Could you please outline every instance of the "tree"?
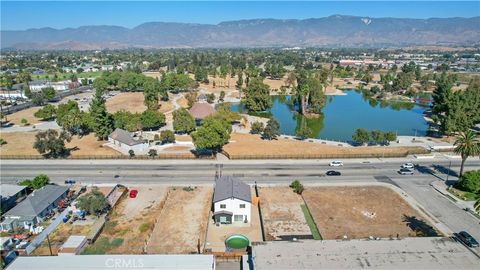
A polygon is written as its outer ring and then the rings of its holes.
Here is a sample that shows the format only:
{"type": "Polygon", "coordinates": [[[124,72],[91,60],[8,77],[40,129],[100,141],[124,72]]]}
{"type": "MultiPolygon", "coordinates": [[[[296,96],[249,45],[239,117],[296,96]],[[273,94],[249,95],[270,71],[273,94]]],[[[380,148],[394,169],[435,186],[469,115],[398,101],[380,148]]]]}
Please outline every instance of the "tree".
{"type": "Polygon", "coordinates": [[[32,189],[39,189],[48,184],[50,180],[48,176],[43,174],[39,174],[41,175],[37,175],[33,180],[27,179],[24,180],[19,183],[19,185],[26,186],[32,189]]]}
{"type": "Polygon", "coordinates": [[[237,76],[238,78],[236,82],[236,88],[240,90],[242,88],[243,84],[243,72],[240,71],[237,76]]]}
{"type": "Polygon", "coordinates": [[[92,214],[99,215],[105,211],[105,209],[107,209],[109,205],[107,200],[103,193],[102,193],[96,189],[93,189],[92,191],[82,196],[77,199],[76,207],[82,210],[86,211],[87,214],[92,214]]]}
{"type": "Polygon", "coordinates": [[[175,135],[173,131],[169,130],[162,130],[160,134],[160,139],[162,143],[163,144],[170,143],[174,143],[175,141],[175,135]]]}
{"type": "Polygon", "coordinates": [[[89,126],[91,125],[90,116],[88,113],[80,111],[80,109],[77,102],[71,100],[66,103],[60,104],[56,110],[56,118],[57,124],[66,130],[73,134],[86,134],[89,130],[89,126]]]}
{"type": "Polygon", "coordinates": [[[230,123],[223,119],[210,116],[203,120],[201,126],[195,131],[191,133],[191,134],[195,147],[200,150],[209,150],[215,152],[220,151],[230,138],[230,134],[232,129],[230,123]]]}
{"type": "Polygon", "coordinates": [[[225,91],[222,90],[220,93],[219,97],[219,101],[223,102],[225,97],[225,91]]]}
{"type": "Polygon", "coordinates": [[[48,104],[34,113],[35,118],[39,118],[44,121],[50,120],[54,118],[56,113],[56,109],[54,105],[48,104]]]}
{"type": "Polygon", "coordinates": [[[461,176],[459,180],[456,184],[455,187],[463,191],[474,193],[479,193],[480,191],[480,170],[472,170],[474,171],[469,171],[465,172],[465,174],[461,176]]]}
{"type": "Polygon", "coordinates": [[[158,151],[154,149],[150,149],[148,152],[148,155],[152,158],[153,158],[158,155],[157,152],[158,151]]]}
{"type": "Polygon", "coordinates": [[[44,99],[48,101],[52,100],[55,96],[55,90],[51,87],[46,87],[41,90],[41,94],[44,99]]]}
{"type": "Polygon", "coordinates": [[[128,152],[130,158],[132,158],[136,155],[135,154],[134,150],[130,149],[128,152]]]}
{"type": "Polygon", "coordinates": [[[24,126],[29,126],[30,124],[27,119],[23,118],[21,120],[21,124],[24,126]]]}
{"type": "Polygon", "coordinates": [[[143,129],[156,129],[164,125],[165,125],[165,115],[162,113],[157,111],[147,110],[141,114],[140,118],[143,129]]]}
{"type": "Polygon", "coordinates": [[[69,152],[65,145],[65,142],[71,142],[71,137],[69,133],[64,131],[58,133],[58,131],[51,129],[48,130],[39,132],[35,136],[36,139],[33,146],[39,153],[47,157],[52,157],[54,158],[68,156],[69,152]]]}
{"type": "Polygon", "coordinates": [[[313,134],[312,130],[308,127],[307,122],[306,120],[302,118],[300,125],[300,126],[296,131],[296,136],[302,140],[304,140],[313,136],[313,134]]]}
{"type": "Polygon", "coordinates": [[[97,89],[95,95],[90,104],[90,114],[92,122],[91,123],[91,127],[97,138],[104,141],[113,130],[113,119],[111,115],[107,111],[105,105],[105,100],[103,97],[103,92],[97,89]]]}
{"type": "Polygon", "coordinates": [[[197,100],[197,93],[195,92],[189,92],[185,94],[185,98],[187,99],[187,103],[189,108],[193,106],[197,100]]]}
{"type": "Polygon", "coordinates": [[[297,180],[294,180],[290,185],[289,187],[291,187],[295,193],[299,194],[300,196],[304,190],[304,187],[302,183],[301,185],[301,182],[297,180]]]}
{"type": "Polygon", "coordinates": [[[477,199],[475,203],[474,204],[474,209],[479,215],[480,213],[480,194],[477,194],[477,199]]]}
{"type": "Polygon", "coordinates": [[[207,102],[211,104],[214,103],[215,99],[215,95],[212,93],[208,93],[207,95],[206,93],[206,98],[207,102]]]}
{"type": "Polygon", "coordinates": [[[271,118],[267,123],[266,127],[264,129],[262,134],[262,138],[265,139],[269,140],[276,139],[279,134],[280,125],[275,119],[271,118]]]}
{"type": "Polygon", "coordinates": [[[241,115],[237,112],[232,112],[229,106],[230,105],[226,103],[222,103],[217,106],[217,112],[213,115],[216,117],[217,117],[221,118],[230,123],[232,123],[241,119],[241,115]]]}
{"type": "Polygon", "coordinates": [[[253,123],[252,122],[251,129],[250,133],[253,134],[261,134],[263,132],[264,128],[264,124],[263,122],[259,122],[257,121],[253,123]]]}
{"type": "Polygon", "coordinates": [[[245,104],[246,108],[250,111],[264,111],[272,107],[272,103],[270,97],[270,91],[269,86],[263,83],[263,79],[260,77],[256,77],[251,80],[249,84],[245,90],[245,104]]]}
{"type": "Polygon", "coordinates": [[[296,94],[296,98],[299,102],[300,113],[303,115],[310,113],[320,114],[322,109],[326,102],[326,98],[323,89],[322,83],[319,78],[319,77],[314,74],[310,74],[302,69],[299,74],[297,80],[296,94]]]}
{"type": "Polygon", "coordinates": [[[390,142],[398,140],[397,139],[397,137],[395,133],[390,131],[388,132],[386,132],[384,136],[386,141],[390,142]]]}
{"type": "Polygon", "coordinates": [[[173,112],[173,128],[176,133],[181,133],[179,134],[186,133],[190,134],[189,133],[195,130],[195,120],[186,109],[182,108],[173,112]]]}
{"type": "Polygon", "coordinates": [[[382,144],[385,140],[385,136],[383,132],[379,130],[373,130],[375,131],[371,131],[371,136],[370,134],[371,139],[376,143],[374,144],[382,144]]]}
{"type": "Polygon", "coordinates": [[[358,128],[354,133],[352,136],[353,141],[358,144],[361,145],[362,145],[369,141],[370,140],[370,136],[368,131],[362,128],[358,128]]]}
{"type": "Polygon", "coordinates": [[[144,103],[148,110],[157,110],[159,107],[159,96],[161,89],[160,82],[157,80],[153,78],[147,77],[149,78],[146,78],[143,86],[144,90],[144,103]]]}
{"type": "Polygon", "coordinates": [[[464,168],[464,164],[469,156],[480,156],[480,140],[476,134],[472,130],[468,130],[460,133],[456,140],[454,144],[456,146],[454,150],[455,153],[460,154],[462,159],[461,164],[460,173],[460,177],[462,176],[464,168]]]}

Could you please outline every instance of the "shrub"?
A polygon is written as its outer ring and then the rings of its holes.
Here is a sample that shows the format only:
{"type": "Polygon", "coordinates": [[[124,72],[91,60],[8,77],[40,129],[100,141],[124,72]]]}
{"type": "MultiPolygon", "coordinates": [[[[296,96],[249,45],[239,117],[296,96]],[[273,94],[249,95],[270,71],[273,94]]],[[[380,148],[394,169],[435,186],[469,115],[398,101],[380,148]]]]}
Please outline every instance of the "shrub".
{"type": "Polygon", "coordinates": [[[251,129],[250,133],[253,134],[261,134],[263,132],[264,128],[264,124],[261,122],[257,122],[259,121],[252,123],[251,129]]]}
{"type": "Polygon", "coordinates": [[[0,146],[3,145],[7,144],[7,141],[2,138],[0,138],[0,146]]]}
{"type": "Polygon", "coordinates": [[[160,139],[162,142],[162,144],[169,143],[174,143],[175,141],[175,136],[173,131],[169,130],[163,130],[165,131],[161,131],[160,135],[160,139]]]}
{"type": "Polygon", "coordinates": [[[27,119],[23,118],[21,120],[21,124],[25,126],[26,126],[30,125],[27,119]]]}
{"type": "Polygon", "coordinates": [[[455,186],[457,188],[463,191],[469,192],[476,193],[480,192],[480,170],[475,170],[471,171],[465,172],[455,186]]]}
{"type": "Polygon", "coordinates": [[[298,195],[302,194],[303,190],[304,190],[304,186],[299,182],[301,181],[295,180],[290,184],[289,188],[290,187],[291,187],[295,193],[300,194],[298,195]]]}
{"type": "Polygon", "coordinates": [[[144,223],[140,225],[139,228],[140,233],[143,233],[147,231],[149,227],[149,224],[148,223],[144,223]]]}

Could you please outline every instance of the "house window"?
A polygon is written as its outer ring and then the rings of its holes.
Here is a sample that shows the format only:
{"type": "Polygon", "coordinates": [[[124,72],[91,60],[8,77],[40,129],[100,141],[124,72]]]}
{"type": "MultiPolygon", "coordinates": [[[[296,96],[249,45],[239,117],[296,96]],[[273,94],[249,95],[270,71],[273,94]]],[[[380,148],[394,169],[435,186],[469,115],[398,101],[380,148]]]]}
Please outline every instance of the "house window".
{"type": "Polygon", "coordinates": [[[234,221],[237,222],[242,222],[243,220],[243,215],[234,215],[234,221]]]}
{"type": "Polygon", "coordinates": [[[226,204],[220,204],[220,208],[225,209],[226,208],[226,204]]]}
{"type": "Polygon", "coordinates": [[[241,208],[245,208],[245,204],[240,204],[239,207],[241,208]]]}

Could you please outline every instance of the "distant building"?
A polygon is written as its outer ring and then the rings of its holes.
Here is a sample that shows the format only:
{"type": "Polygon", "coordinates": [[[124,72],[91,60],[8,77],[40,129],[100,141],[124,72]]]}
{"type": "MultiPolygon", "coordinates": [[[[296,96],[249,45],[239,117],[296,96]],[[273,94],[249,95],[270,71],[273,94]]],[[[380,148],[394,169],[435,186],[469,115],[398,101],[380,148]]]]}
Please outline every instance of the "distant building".
{"type": "Polygon", "coordinates": [[[37,80],[29,82],[29,86],[30,90],[36,92],[40,91],[45,88],[50,87],[51,87],[56,91],[63,91],[75,88],[79,86],[80,85],[76,82],[66,81],[52,82],[45,80],[37,80]]]}
{"type": "Polygon", "coordinates": [[[114,145],[122,149],[123,151],[122,152],[128,153],[129,150],[133,150],[136,153],[142,152],[146,150],[148,148],[149,144],[144,140],[136,138],[133,137],[132,133],[129,132],[122,129],[116,128],[108,137],[108,141],[114,145]]]}
{"type": "Polygon", "coordinates": [[[0,229],[3,231],[8,231],[12,230],[16,227],[23,227],[37,224],[43,220],[52,210],[56,208],[59,203],[62,199],[66,198],[69,188],[65,186],[51,185],[47,185],[33,192],[24,200],[4,214],[5,220],[0,223],[0,229]]]}
{"type": "Polygon", "coordinates": [[[213,216],[216,223],[227,224],[240,222],[241,223],[248,223],[251,219],[251,209],[252,199],[250,186],[232,177],[227,177],[223,176],[216,179],[213,200],[213,216]]]}
{"type": "Polygon", "coordinates": [[[215,110],[213,106],[207,103],[203,102],[198,102],[200,103],[195,103],[189,110],[189,112],[194,119],[196,120],[197,124],[198,124],[206,117],[215,113],[215,110]]]}

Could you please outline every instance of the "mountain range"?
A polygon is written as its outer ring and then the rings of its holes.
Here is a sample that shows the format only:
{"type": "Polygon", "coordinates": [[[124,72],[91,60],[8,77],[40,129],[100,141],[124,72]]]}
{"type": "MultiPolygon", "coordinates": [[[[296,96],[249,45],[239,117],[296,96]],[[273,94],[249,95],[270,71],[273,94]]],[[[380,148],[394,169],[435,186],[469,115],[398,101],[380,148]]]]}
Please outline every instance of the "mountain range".
{"type": "Polygon", "coordinates": [[[412,19],[400,18],[375,18],[352,16],[334,15],[328,17],[299,20],[257,19],[222,22],[218,24],[202,24],[180,23],[152,22],[145,23],[131,29],[119,26],[83,26],[76,28],[55,29],[51,28],[42,28],[17,31],[9,30],[1,30],[1,48],[24,49],[53,49],[84,50],[138,48],[189,48],[210,47],[214,48],[253,47],[393,47],[433,45],[438,46],[473,46],[480,45],[480,17],[464,18],[457,17],[451,18],[412,19]]]}

